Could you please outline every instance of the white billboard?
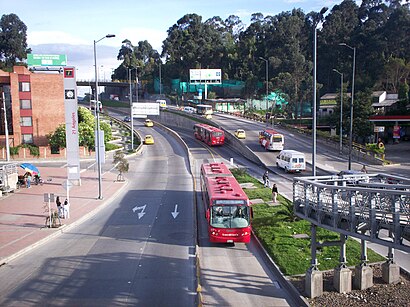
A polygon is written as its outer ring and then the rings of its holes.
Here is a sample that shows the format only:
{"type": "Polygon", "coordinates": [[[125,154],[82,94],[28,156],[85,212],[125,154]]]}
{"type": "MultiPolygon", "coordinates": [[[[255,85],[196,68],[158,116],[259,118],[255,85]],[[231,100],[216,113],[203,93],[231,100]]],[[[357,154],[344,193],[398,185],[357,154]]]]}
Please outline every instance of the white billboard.
{"type": "Polygon", "coordinates": [[[193,84],[202,84],[206,83],[217,84],[221,84],[221,69],[190,69],[190,83],[193,84]]]}
{"type": "Polygon", "coordinates": [[[149,115],[159,115],[159,103],[133,103],[132,111],[133,117],[139,117],[149,115]]]}

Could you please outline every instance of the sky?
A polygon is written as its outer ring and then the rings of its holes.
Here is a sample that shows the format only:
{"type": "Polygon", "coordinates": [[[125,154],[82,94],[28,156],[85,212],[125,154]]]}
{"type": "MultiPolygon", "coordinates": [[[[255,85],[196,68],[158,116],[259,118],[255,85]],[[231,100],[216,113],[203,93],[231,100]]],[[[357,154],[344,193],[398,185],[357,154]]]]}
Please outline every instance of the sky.
{"type": "Polygon", "coordinates": [[[112,71],[122,63],[116,59],[123,40],[128,39],[135,45],[140,41],[147,40],[160,54],[162,50],[162,43],[167,36],[167,30],[186,14],[194,13],[201,16],[203,21],[216,16],[226,19],[230,15],[237,15],[247,27],[250,23],[250,18],[252,13],[261,13],[265,16],[277,14],[284,11],[290,11],[294,8],[300,8],[306,13],[313,11],[319,12],[321,8],[326,6],[330,9],[342,1],[334,0],[209,0],[204,1],[192,0],[153,0],[149,1],[135,0],[112,1],[104,0],[78,0],[62,1],[40,0],[0,0],[0,15],[15,13],[27,27],[27,43],[33,54],[67,54],[68,65],[77,67],[77,80],[93,80],[95,75],[93,44],[108,34],[115,34],[115,38],[105,38],[96,44],[97,63],[99,79],[110,79],[112,71]]]}

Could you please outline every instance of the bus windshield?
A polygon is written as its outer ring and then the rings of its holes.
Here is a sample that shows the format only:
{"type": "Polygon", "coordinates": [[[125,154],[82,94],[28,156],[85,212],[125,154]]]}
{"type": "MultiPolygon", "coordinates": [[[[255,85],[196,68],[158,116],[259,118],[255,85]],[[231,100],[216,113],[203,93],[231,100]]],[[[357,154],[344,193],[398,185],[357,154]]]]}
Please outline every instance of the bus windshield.
{"type": "Polygon", "coordinates": [[[241,228],[248,227],[250,223],[249,207],[245,206],[212,206],[211,210],[210,225],[216,228],[241,228]]]}

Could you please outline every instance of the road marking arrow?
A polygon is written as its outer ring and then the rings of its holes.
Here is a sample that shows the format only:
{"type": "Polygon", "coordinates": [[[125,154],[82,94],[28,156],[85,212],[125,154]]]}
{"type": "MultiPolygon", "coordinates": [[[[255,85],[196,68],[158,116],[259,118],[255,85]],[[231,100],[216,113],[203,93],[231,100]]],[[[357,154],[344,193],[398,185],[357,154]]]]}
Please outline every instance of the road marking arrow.
{"type": "Polygon", "coordinates": [[[179,212],[177,211],[178,205],[176,204],[173,212],[171,212],[172,215],[174,219],[178,216],[179,212]]]}
{"type": "Polygon", "coordinates": [[[138,218],[140,219],[145,215],[145,211],[144,213],[146,206],[147,205],[145,205],[140,207],[136,206],[131,210],[134,212],[134,213],[139,210],[140,210],[142,211],[138,213],[138,218]]]}

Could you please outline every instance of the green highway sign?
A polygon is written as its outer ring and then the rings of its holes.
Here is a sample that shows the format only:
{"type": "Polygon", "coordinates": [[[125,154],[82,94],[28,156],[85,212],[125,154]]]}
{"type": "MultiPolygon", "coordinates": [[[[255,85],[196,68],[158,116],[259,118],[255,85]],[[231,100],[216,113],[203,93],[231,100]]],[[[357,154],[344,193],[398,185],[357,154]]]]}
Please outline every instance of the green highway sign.
{"type": "Polygon", "coordinates": [[[28,66],[66,66],[67,64],[67,59],[66,55],[52,55],[32,54],[27,54],[27,62],[28,66]]]}

